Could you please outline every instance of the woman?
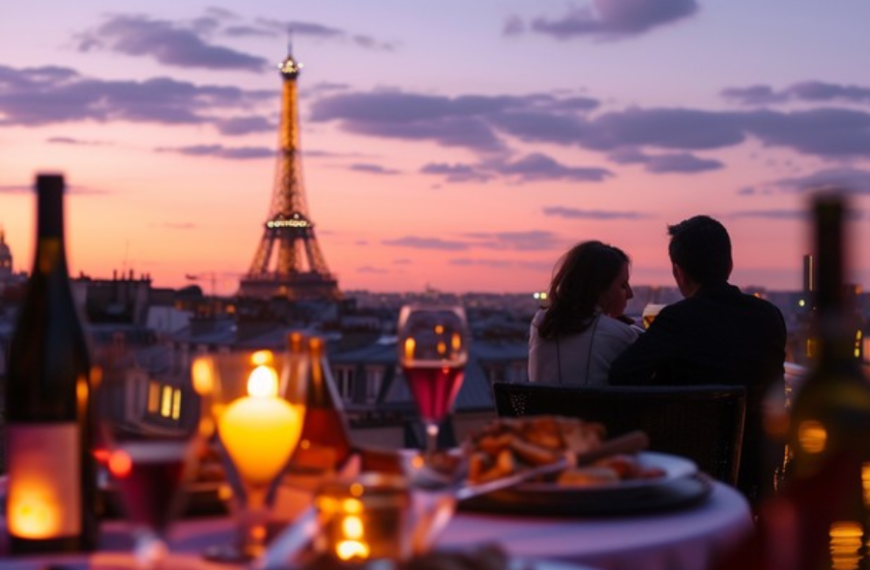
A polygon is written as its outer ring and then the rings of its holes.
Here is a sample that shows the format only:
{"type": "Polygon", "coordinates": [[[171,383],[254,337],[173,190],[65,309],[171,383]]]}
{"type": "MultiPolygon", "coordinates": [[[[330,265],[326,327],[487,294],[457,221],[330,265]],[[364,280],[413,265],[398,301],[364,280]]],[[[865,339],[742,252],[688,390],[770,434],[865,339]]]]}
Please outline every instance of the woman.
{"type": "Polygon", "coordinates": [[[588,241],[576,245],[561,258],[551,283],[548,295],[550,306],[537,312],[532,321],[529,345],[529,380],[539,382],[600,386],[606,385],[610,364],[626,348],[637,339],[640,330],[627,323],[623,315],[628,301],[633,295],[629,282],[629,257],[618,248],[597,241],[588,241]]]}

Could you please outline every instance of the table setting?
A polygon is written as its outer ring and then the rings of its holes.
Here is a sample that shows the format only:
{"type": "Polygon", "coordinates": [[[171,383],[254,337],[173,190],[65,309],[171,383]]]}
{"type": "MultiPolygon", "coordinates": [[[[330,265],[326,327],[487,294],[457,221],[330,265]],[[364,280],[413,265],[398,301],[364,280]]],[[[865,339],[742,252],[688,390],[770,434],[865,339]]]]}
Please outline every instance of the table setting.
{"type": "Polygon", "coordinates": [[[463,308],[447,306],[403,308],[398,327],[397,355],[426,429],[426,449],[379,449],[357,444],[340,469],[301,473],[291,466],[305,424],[305,392],[309,377],[309,356],[295,336],[285,351],[255,350],[196,356],[173,385],[189,391],[195,421],[184,421],[185,407],[176,402],[179,424],[142,433],[131,429],[153,403],[146,392],[152,378],[126,355],[114,354],[111,363],[101,359],[97,406],[102,437],[99,456],[104,487],[113,491],[111,518],[103,519],[95,553],[11,555],[1,546],[3,570],[35,570],[48,567],[72,570],[88,568],[134,570],[243,568],[252,570],[422,568],[547,570],[702,569],[753,530],[749,507],[737,491],[704,475],[689,459],[647,450],[648,440],[642,431],[608,439],[605,427],[575,418],[544,416],[494,419],[453,449],[438,449],[438,427],[448,416],[462,380],[469,335],[463,308]],[[110,402],[125,401],[120,410],[110,402]]]}

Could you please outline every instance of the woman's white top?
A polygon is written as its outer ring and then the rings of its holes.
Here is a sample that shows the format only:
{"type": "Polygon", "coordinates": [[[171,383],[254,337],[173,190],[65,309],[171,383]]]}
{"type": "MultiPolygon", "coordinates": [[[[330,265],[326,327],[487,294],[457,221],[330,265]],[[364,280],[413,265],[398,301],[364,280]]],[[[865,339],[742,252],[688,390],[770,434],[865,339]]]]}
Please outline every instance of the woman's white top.
{"type": "Polygon", "coordinates": [[[537,310],[532,322],[530,330],[528,370],[530,381],[548,383],[573,385],[608,386],[608,375],[611,362],[639,337],[641,329],[598,312],[593,318],[592,323],[583,332],[555,339],[544,339],[539,335],[538,328],[543,319],[546,310],[537,310]]]}

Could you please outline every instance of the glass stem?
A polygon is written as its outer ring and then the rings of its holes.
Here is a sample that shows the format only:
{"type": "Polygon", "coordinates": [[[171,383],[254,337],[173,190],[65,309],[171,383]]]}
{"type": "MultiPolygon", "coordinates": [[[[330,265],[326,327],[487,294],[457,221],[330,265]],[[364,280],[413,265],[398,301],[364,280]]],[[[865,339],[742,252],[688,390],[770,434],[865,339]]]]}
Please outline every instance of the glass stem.
{"type": "Polygon", "coordinates": [[[238,538],[239,542],[238,549],[245,559],[253,559],[261,555],[265,549],[267,534],[267,525],[269,514],[265,489],[251,490],[249,487],[247,501],[239,514],[239,531],[238,538]]]}
{"type": "Polygon", "coordinates": [[[138,568],[142,570],[159,570],[162,566],[168,555],[168,546],[165,540],[157,534],[150,530],[139,532],[135,538],[134,556],[138,568]]]}
{"type": "Polygon", "coordinates": [[[439,424],[432,422],[426,424],[426,454],[429,456],[433,455],[437,450],[438,446],[439,424]]]}

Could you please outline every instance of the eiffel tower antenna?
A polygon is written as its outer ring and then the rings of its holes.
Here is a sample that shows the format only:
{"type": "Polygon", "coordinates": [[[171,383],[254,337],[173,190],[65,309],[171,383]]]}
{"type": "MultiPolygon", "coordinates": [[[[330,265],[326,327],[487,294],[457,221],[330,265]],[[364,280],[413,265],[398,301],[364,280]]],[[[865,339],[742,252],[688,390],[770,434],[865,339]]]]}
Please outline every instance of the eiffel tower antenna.
{"type": "MultiPolygon", "coordinates": [[[[264,225],[262,237],[248,272],[240,281],[239,296],[269,299],[279,297],[295,300],[337,300],[342,298],[336,279],[328,268],[315,236],[314,225],[308,212],[302,174],[297,101],[297,79],[303,66],[289,53],[279,67],[283,82],[281,123],[279,127],[279,146],[275,181],[269,213],[264,225]]],[[[288,41],[288,52],[292,52],[292,41],[288,41]]]]}

